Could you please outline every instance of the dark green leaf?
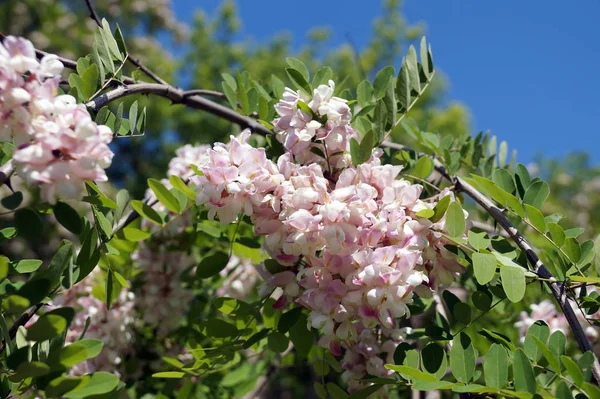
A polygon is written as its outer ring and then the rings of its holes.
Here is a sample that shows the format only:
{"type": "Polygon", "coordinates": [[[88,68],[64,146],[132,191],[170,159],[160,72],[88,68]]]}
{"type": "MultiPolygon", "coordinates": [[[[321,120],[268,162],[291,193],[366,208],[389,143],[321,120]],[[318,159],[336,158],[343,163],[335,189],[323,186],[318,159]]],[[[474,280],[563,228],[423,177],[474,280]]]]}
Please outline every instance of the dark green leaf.
{"type": "Polygon", "coordinates": [[[28,239],[36,240],[40,238],[40,234],[42,230],[42,223],[38,213],[28,208],[21,208],[16,211],[14,216],[15,224],[19,236],[28,239]]]}
{"type": "Polygon", "coordinates": [[[434,214],[430,219],[431,222],[435,223],[439,221],[445,214],[449,205],[451,200],[451,196],[445,196],[439,201],[437,203],[434,208],[434,214]]]}
{"type": "Polygon", "coordinates": [[[9,210],[13,210],[15,209],[22,203],[23,199],[23,194],[19,191],[18,191],[6,197],[2,198],[1,202],[2,206],[9,210]]]}
{"type": "Polygon", "coordinates": [[[380,70],[377,74],[374,81],[373,86],[373,95],[375,98],[375,100],[379,100],[383,98],[386,93],[388,87],[395,73],[393,66],[387,66],[380,70]]]}
{"type": "Polygon", "coordinates": [[[55,216],[57,220],[61,225],[74,234],[79,235],[81,231],[82,223],[81,219],[79,215],[76,210],[66,203],[60,201],[55,204],[53,208],[55,216]]]}
{"type": "Polygon", "coordinates": [[[88,382],[89,378],[88,376],[80,377],[65,376],[61,376],[53,380],[48,383],[45,388],[45,392],[48,397],[60,397],[68,392],[72,391],[88,382]]]}
{"type": "Polygon", "coordinates": [[[68,399],[83,399],[92,397],[95,395],[99,395],[109,393],[116,389],[120,379],[115,375],[107,372],[100,371],[92,374],[90,380],[84,385],[64,395],[68,399]]]}
{"type": "Polygon", "coordinates": [[[287,349],[289,342],[286,336],[280,332],[275,331],[268,335],[268,345],[269,349],[277,353],[281,353],[287,349]]]}
{"type": "Polygon", "coordinates": [[[203,259],[198,266],[196,270],[196,277],[202,279],[211,277],[218,274],[220,271],[224,269],[227,264],[229,260],[229,256],[225,253],[219,252],[219,253],[209,256],[203,259]]]}
{"type": "Polygon", "coordinates": [[[505,169],[497,169],[493,172],[492,179],[494,183],[495,183],[506,192],[511,193],[515,191],[515,186],[513,178],[510,172],[505,169]]]}
{"type": "Polygon", "coordinates": [[[422,358],[422,364],[424,370],[433,375],[439,380],[443,377],[446,371],[448,363],[445,350],[441,346],[436,343],[430,343],[424,347],[421,354],[422,358]]]}
{"type": "Polygon", "coordinates": [[[581,386],[584,381],[584,376],[579,367],[570,357],[566,356],[560,356],[561,361],[568,373],[573,379],[573,380],[577,386],[581,386]]]}
{"type": "Polygon", "coordinates": [[[307,79],[303,75],[303,74],[295,69],[291,68],[285,68],[286,72],[288,76],[294,85],[299,89],[303,90],[307,94],[313,94],[309,84],[307,79]]]}
{"type": "Polygon", "coordinates": [[[409,75],[408,68],[404,62],[399,72],[396,83],[396,91],[398,100],[403,112],[407,112],[411,102],[411,88],[409,75]]]}

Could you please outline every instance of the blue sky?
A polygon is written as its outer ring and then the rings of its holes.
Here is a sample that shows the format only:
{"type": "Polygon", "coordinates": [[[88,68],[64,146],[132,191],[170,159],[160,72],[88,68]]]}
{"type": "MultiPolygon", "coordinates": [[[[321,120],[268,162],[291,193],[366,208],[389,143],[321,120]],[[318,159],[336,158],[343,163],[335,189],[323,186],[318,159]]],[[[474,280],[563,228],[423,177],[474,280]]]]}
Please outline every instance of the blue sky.
{"type": "MultiPolygon", "coordinates": [[[[447,100],[458,100],[467,105],[472,112],[474,132],[490,129],[501,140],[507,140],[510,148],[518,148],[520,162],[529,163],[538,153],[550,157],[562,157],[571,151],[582,150],[590,152],[593,164],[600,164],[600,127],[598,120],[600,113],[600,50],[600,24],[596,21],[600,13],[600,0],[581,0],[570,2],[551,0],[498,2],[475,0],[407,0],[403,8],[408,23],[425,22],[428,41],[432,44],[435,63],[449,77],[450,85],[447,100]]],[[[300,2],[286,2],[279,0],[239,0],[238,7],[242,28],[240,38],[252,37],[259,43],[285,30],[293,35],[294,47],[301,47],[307,31],[316,26],[329,26],[334,34],[328,45],[334,47],[343,43],[348,32],[359,49],[367,45],[372,29],[372,20],[382,12],[378,1],[350,0],[345,1],[307,0],[300,2]]],[[[172,0],[179,19],[190,22],[193,9],[203,9],[210,14],[220,5],[220,0],[172,0]]]]}

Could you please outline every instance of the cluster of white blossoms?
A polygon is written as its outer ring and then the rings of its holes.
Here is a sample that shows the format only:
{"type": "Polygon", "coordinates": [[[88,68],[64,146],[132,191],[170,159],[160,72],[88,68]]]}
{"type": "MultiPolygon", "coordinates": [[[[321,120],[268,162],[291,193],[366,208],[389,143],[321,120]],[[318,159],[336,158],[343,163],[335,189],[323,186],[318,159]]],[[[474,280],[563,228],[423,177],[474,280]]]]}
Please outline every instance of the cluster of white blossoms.
{"type": "Polygon", "coordinates": [[[58,199],[80,199],[85,193],[85,181],[107,182],[105,170],[111,163],[113,154],[108,145],[112,140],[113,134],[108,126],[97,125],[91,118],[83,104],[77,104],[74,97],[67,95],[57,95],[63,64],[53,55],[47,55],[38,62],[33,44],[25,39],[8,36],[0,46],[0,141],[13,141],[16,147],[12,156],[18,175],[31,185],[39,185],[44,199],[53,204],[58,199]]]}
{"type": "MultiPolygon", "coordinates": [[[[202,175],[191,177],[197,186],[197,204],[208,207],[210,219],[216,217],[223,223],[232,223],[242,214],[250,217],[257,235],[265,236],[264,249],[287,270],[266,277],[269,285],[284,290],[275,306],[282,307],[291,302],[309,309],[308,327],[317,329],[324,335],[319,344],[329,347],[333,355],[341,355],[343,346],[349,351],[361,343],[359,330],[381,328],[395,330],[398,318],[409,317],[414,293],[424,296],[441,286],[449,286],[464,268],[447,248],[445,217],[434,223],[419,215],[420,211],[433,209],[437,202],[420,200],[423,187],[398,178],[401,167],[381,164],[382,151],[376,148],[367,162],[356,167],[351,166],[348,140],[356,134],[349,124],[351,113],[345,101],[332,96],[334,83],[316,88],[311,99],[288,89],[276,108],[281,117],[273,122],[287,152],[274,162],[267,158],[264,148],[255,148],[248,144],[250,132],[245,130],[238,138],[232,136],[229,144],[217,143],[210,152],[208,164],[200,168],[202,175]],[[309,149],[321,145],[323,157],[309,149]],[[304,102],[313,112],[305,111],[300,101],[304,102]]],[[[454,195],[448,189],[435,198],[449,197],[454,201],[454,195]]],[[[380,375],[387,375],[383,368],[376,368],[380,375]]]]}
{"type": "Polygon", "coordinates": [[[125,289],[121,290],[118,296],[108,309],[103,301],[95,297],[92,292],[94,286],[103,283],[100,279],[102,272],[97,267],[92,273],[70,289],[53,299],[51,307],[71,307],[75,309],[75,316],[67,333],[66,340],[67,345],[76,342],[81,336],[85,328],[87,317],[91,320],[83,338],[94,338],[103,341],[104,345],[99,355],[93,358],[77,364],[68,371],[70,375],[82,375],[92,373],[96,371],[104,371],[121,374],[120,366],[125,356],[131,354],[134,331],[134,294],[125,289]]]}

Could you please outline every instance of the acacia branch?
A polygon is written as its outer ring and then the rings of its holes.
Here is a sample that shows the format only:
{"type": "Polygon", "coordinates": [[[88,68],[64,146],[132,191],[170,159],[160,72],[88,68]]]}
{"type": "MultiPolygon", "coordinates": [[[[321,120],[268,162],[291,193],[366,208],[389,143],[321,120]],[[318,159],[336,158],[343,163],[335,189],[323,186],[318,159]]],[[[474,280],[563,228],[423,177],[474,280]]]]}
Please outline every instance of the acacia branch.
{"type": "MultiPolygon", "coordinates": [[[[480,205],[504,230],[510,237],[521,251],[525,253],[533,272],[539,276],[550,289],[553,295],[560,306],[567,320],[575,338],[582,352],[589,351],[593,353],[592,347],[572,307],[570,298],[567,295],[568,288],[561,282],[557,280],[543,263],[527,240],[512,224],[502,211],[495,204],[492,200],[484,195],[471,185],[459,177],[451,177],[442,163],[435,158],[433,158],[435,170],[442,175],[445,179],[454,184],[457,190],[465,193],[480,205]]],[[[596,383],[600,382],[600,365],[595,355],[592,371],[596,383]]],[[[408,150],[408,148],[398,144],[383,141],[382,145],[390,148],[408,150]]]]}
{"type": "Polygon", "coordinates": [[[156,95],[170,99],[173,103],[185,105],[191,108],[198,109],[208,112],[216,116],[234,123],[238,125],[242,128],[248,128],[254,132],[264,135],[272,134],[272,131],[254,119],[241,114],[227,107],[204,98],[197,94],[197,90],[187,92],[181,89],[168,85],[148,83],[140,83],[129,85],[121,86],[103,94],[85,104],[90,109],[97,111],[112,101],[131,95],[138,94],[149,94],[156,95]]]}

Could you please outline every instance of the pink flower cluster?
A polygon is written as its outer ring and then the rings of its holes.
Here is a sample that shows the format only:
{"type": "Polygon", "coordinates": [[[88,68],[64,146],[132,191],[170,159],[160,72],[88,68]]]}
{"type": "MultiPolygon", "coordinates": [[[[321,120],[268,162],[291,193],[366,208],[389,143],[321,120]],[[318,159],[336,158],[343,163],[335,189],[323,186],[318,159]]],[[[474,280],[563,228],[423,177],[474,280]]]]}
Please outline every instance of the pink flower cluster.
{"type": "Polygon", "coordinates": [[[176,155],[169,163],[169,167],[167,172],[167,176],[171,176],[174,175],[184,179],[188,178],[195,174],[190,165],[201,166],[208,164],[209,158],[208,153],[211,148],[211,145],[202,145],[194,146],[187,144],[176,150],[176,155]]]}
{"type": "Polygon", "coordinates": [[[123,357],[130,353],[132,348],[134,316],[134,294],[123,288],[116,300],[111,304],[111,308],[107,309],[105,303],[92,294],[94,285],[103,283],[100,278],[102,273],[98,267],[90,275],[69,290],[58,296],[52,301],[52,305],[58,307],[74,307],[75,315],[66,337],[66,345],[76,342],[84,330],[87,318],[90,317],[90,323],[84,337],[99,339],[105,343],[99,355],[76,365],[68,371],[70,375],[82,375],[92,373],[96,371],[105,371],[119,374],[119,367],[123,360],[123,357]]]}
{"type": "MultiPolygon", "coordinates": [[[[551,333],[555,331],[560,331],[568,336],[571,330],[565,315],[559,310],[551,300],[544,300],[538,304],[534,303],[530,307],[531,312],[522,311],[520,314],[520,320],[513,325],[518,328],[521,339],[524,339],[528,329],[538,320],[544,321],[549,326],[551,333]]],[[[590,315],[585,314],[584,310],[575,309],[576,315],[588,339],[598,344],[600,336],[599,329],[590,323],[587,319],[600,319],[600,311],[590,315]]],[[[597,288],[590,286],[586,288],[588,292],[597,291],[597,288]]],[[[575,296],[578,297],[580,289],[575,289],[575,296]]]]}
{"type": "Polygon", "coordinates": [[[399,344],[405,340],[407,334],[410,330],[406,328],[402,329],[382,329],[379,334],[373,329],[366,328],[358,322],[357,327],[357,336],[352,340],[344,344],[346,350],[341,363],[343,369],[342,380],[348,384],[348,391],[351,393],[357,390],[364,388],[370,384],[360,380],[364,377],[368,375],[380,377],[391,377],[395,372],[384,368],[385,364],[394,364],[394,353],[399,344]]]}
{"type": "Polygon", "coordinates": [[[107,181],[105,170],[111,163],[113,154],[107,145],[112,141],[113,133],[107,126],[99,126],[91,118],[83,104],[76,104],[76,99],[68,95],[56,96],[63,66],[54,55],[47,55],[38,63],[33,45],[28,40],[21,38],[7,37],[3,45],[0,45],[0,141],[14,141],[17,146],[12,156],[19,175],[30,184],[39,185],[44,199],[53,204],[58,198],[67,199],[80,199],[85,193],[84,181],[107,181]]]}
{"type": "MultiPolygon", "coordinates": [[[[275,305],[282,306],[290,300],[310,310],[308,326],[323,332],[322,346],[328,346],[334,355],[341,355],[342,344],[351,349],[363,330],[380,326],[386,329],[394,329],[398,318],[411,316],[408,306],[413,300],[413,293],[429,295],[432,289],[450,285],[463,269],[453,254],[444,248],[445,217],[435,223],[416,215],[420,211],[434,208],[435,202],[421,201],[422,186],[397,178],[402,167],[380,164],[382,150],[376,149],[367,163],[351,168],[347,153],[340,154],[344,162],[334,163],[335,173],[328,172],[330,162],[316,162],[308,148],[324,142],[335,151],[347,151],[348,136],[355,134],[349,124],[351,115],[345,101],[331,96],[334,86],[331,81],[329,86],[320,86],[313,98],[304,100],[313,111],[311,115],[296,106],[300,94],[287,90],[277,108],[281,117],[273,123],[284,132],[279,133],[287,152],[275,163],[266,158],[264,149],[254,148],[248,144],[249,131],[244,131],[238,138],[232,137],[229,145],[217,143],[210,152],[208,165],[200,168],[204,175],[193,177],[198,189],[196,202],[208,208],[210,218],[218,217],[222,223],[231,223],[243,214],[250,216],[257,235],[265,236],[264,247],[272,258],[288,269],[267,278],[268,283],[283,290],[283,295],[275,305]],[[323,117],[322,124],[312,123],[323,117]]],[[[448,190],[439,196],[453,195],[448,190]]]]}
{"type": "Polygon", "coordinates": [[[225,296],[242,300],[248,297],[259,281],[259,275],[255,266],[250,259],[245,259],[232,255],[226,267],[220,272],[220,276],[225,278],[225,279],[217,291],[217,296],[225,296]]]}
{"type": "Polygon", "coordinates": [[[359,135],[350,127],[351,112],[346,100],[333,96],[335,85],[333,81],[329,80],[328,85],[320,85],[313,93],[312,97],[303,92],[298,92],[286,88],[283,94],[283,99],[274,107],[279,116],[273,123],[279,131],[277,137],[294,157],[295,161],[302,164],[307,164],[315,162],[323,166],[328,162],[334,167],[340,169],[350,165],[351,159],[349,152],[349,139],[354,138],[359,139],[359,135]],[[310,151],[314,146],[329,158],[326,160],[320,156],[310,151]],[[298,102],[303,102],[307,107],[301,107],[298,102]]]}

